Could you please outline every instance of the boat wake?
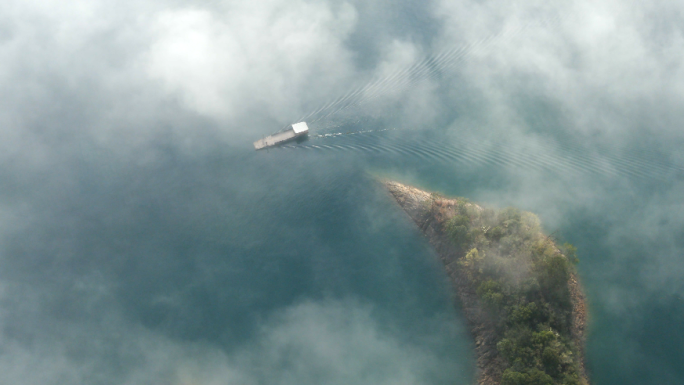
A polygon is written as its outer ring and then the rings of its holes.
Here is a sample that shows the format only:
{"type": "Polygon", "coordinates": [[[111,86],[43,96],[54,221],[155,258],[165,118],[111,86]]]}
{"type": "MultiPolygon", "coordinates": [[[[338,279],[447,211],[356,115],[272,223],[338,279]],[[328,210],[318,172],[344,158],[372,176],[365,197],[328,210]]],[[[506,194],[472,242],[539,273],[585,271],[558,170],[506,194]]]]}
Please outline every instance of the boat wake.
{"type": "Polygon", "coordinates": [[[614,150],[598,152],[584,148],[574,144],[548,140],[539,144],[537,149],[485,142],[481,140],[462,138],[456,143],[443,140],[406,138],[397,135],[389,136],[383,134],[396,129],[382,129],[314,135],[313,138],[320,140],[315,143],[308,143],[283,146],[288,149],[324,152],[352,152],[373,157],[380,156],[389,161],[415,159],[422,162],[461,164],[477,167],[486,166],[540,171],[573,176],[591,175],[607,178],[627,177],[649,179],[659,181],[670,181],[674,178],[684,178],[684,167],[666,163],[660,160],[635,155],[621,154],[614,150]]]}

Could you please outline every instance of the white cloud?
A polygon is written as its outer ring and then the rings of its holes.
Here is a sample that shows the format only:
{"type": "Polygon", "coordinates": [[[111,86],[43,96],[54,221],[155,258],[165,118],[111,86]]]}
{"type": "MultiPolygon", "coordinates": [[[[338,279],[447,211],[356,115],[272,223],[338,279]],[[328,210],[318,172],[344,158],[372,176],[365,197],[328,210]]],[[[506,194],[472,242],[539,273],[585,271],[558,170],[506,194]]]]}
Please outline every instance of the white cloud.
{"type": "Polygon", "coordinates": [[[160,80],[168,91],[177,92],[188,107],[208,116],[226,120],[236,118],[242,114],[259,112],[283,120],[302,112],[303,104],[326,96],[350,78],[353,72],[351,53],[344,46],[344,41],[355,28],[356,10],[346,2],[336,7],[322,2],[286,1],[272,1],[266,4],[252,2],[231,4],[219,13],[190,8],[163,12],[156,17],[152,27],[155,37],[150,49],[147,70],[150,76],[160,80]]]}
{"type": "Polygon", "coordinates": [[[227,352],[212,344],[174,340],[134,325],[126,325],[125,321],[114,317],[96,329],[68,326],[62,329],[63,340],[45,341],[35,345],[16,344],[3,335],[1,342],[5,353],[0,358],[3,379],[14,384],[54,384],[67,382],[74,385],[100,383],[141,385],[162,383],[182,385],[206,384],[234,384],[331,385],[357,383],[390,384],[423,384],[435,378],[447,379],[457,375],[463,376],[463,369],[446,362],[449,357],[440,357],[428,346],[410,342],[390,333],[391,325],[382,324],[375,320],[370,306],[348,300],[336,301],[304,302],[287,308],[272,316],[262,324],[257,337],[248,344],[227,352]],[[119,353],[120,370],[112,370],[108,363],[100,361],[119,353]],[[78,351],[98,353],[78,356],[78,351]]]}
{"type": "Polygon", "coordinates": [[[172,3],[120,2],[115,4],[104,1],[65,3],[53,2],[9,2],[0,24],[0,120],[5,128],[0,134],[4,158],[10,152],[19,157],[56,157],[55,140],[70,147],[77,141],[92,140],[100,145],[122,151],[149,143],[168,125],[183,141],[193,133],[179,121],[207,118],[219,131],[248,136],[261,135],[269,128],[274,130],[344,89],[356,75],[352,53],[344,44],[358,23],[356,11],[351,4],[308,1],[287,2],[275,0],[266,2],[222,2],[203,7],[172,3]]]}
{"type": "Polygon", "coordinates": [[[445,20],[445,32],[442,36],[442,46],[447,47],[466,41],[475,41],[490,36],[496,36],[485,48],[477,50],[458,70],[490,98],[495,105],[507,105],[519,94],[532,93],[558,104],[573,124],[569,129],[577,135],[591,137],[593,141],[615,142],[618,135],[624,135],[618,142],[623,143],[645,129],[658,134],[682,139],[681,130],[674,127],[643,127],[636,122],[638,114],[680,114],[670,109],[659,109],[657,103],[681,104],[684,100],[681,84],[684,80],[684,42],[681,21],[671,16],[673,10],[671,5],[634,2],[627,3],[610,1],[594,2],[578,1],[557,5],[542,3],[513,4],[505,2],[489,2],[485,4],[445,0],[440,3],[435,12],[445,20]],[[514,32],[520,26],[525,26],[520,32],[514,32]]]}
{"type": "MultiPolygon", "coordinates": [[[[29,1],[9,0],[0,16],[0,163],[8,178],[0,208],[0,241],[9,238],[23,226],[40,221],[40,214],[31,206],[34,192],[46,193],[57,207],[79,181],[69,160],[89,161],[85,153],[99,147],[133,159],[124,173],[135,174],[135,164],[155,161],[160,155],[153,145],[161,139],[192,148],[196,127],[230,133],[220,140],[257,136],[274,130],[375,78],[386,78],[422,60],[423,56],[469,46],[465,56],[447,64],[441,77],[435,73],[410,83],[397,78],[367,98],[358,109],[370,114],[383,114],[406,127],[425,128],[445,111],[457,110],[459,116],[450,127],[455,142],[472,136],[491,154],[503,143],[512,154],[538,154],[541,163],[549,159],[572,171],[589,169],[584,159],[564,159],[559,153],[560,144],[545,139],[556,134],[590,147],[582,156],[600,155],[602,145],[626,149],[646,139],[671,159],[682,163],[684,80],[684,22],[681,2],[574,1],[569,3],[441,0],[431,3],[435,35],[424,38],[404,25],[414,17],[385,11],[392,2],[355,2],[311,0],[218,1],[205,6],[186,2],[29,1]],[[529,125],[519,104],[529,101],[549,104],[557,116],[538,114],[548,130],[541,133],[529,125]]],[[[257,339],[231,353],[212,346],[179,342],[116,319],[120,326],[71,324],[55,340],[33,345],[4,337],[0,371],[19,383],[89,383],[87,376],[100,371],[96,337],[120,336],[120,346],[140,359],[129,367],[128,384],[158,383],[161,377],[181,383],[316,383],[418,383],[449,366],[427,348],[401,340],[374,319],[368,306],[345,302],[315,303],[307,301],[268,319],[257,339]],[[81,363],[65,358],[81,342],[95,352],[81,363]]],[[[617,182],[610,165],[600,163],[608,176],[600,181],[583,171],[572,178],[553,179],[534,169],[505,164],[503,176],[510,188],[478,192],[485,201],[519,205],[540,213],[551,228],[559,227],[572,209],[605,210],[619,226],[609,232],[606,244],[618,245],[631,234],[642,234],[646,243],[661,244],[665,253],[647,256],[652,263],[639,277],[647,289],[681,293],[681,263],[675,229],[681,228],[681,185],[671,185],[665,193],[647,198],[640,210],[616,214],[608,189],[621,188],[629,196],[630,182],[617,182]]],[[[632,308],[643,299],[611,286],[602,301],[632,308]]],[[[650,165],[624,156],[621,161],[651,173],[650,165]]],[[[38,308],[27,321],[38,322],[43,315],[38,308]]]]}

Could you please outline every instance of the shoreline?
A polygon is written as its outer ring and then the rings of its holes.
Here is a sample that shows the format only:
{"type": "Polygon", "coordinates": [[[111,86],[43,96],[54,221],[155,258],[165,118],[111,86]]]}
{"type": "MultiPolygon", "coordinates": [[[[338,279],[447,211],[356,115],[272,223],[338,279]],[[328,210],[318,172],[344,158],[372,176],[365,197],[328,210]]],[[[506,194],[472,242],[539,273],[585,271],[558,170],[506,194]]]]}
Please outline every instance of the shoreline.
{"type": "MultiPolygon", "coordinates": [[[[380,180],[384,187],[409,217],[415,223],[434,249],[444,266],[460,303],[455,305],[462,309],[474,340],[477,368],[476,384],[481,385],[500,385],[506,361],[498,352],[496,326],[485,310],[477,294],[475,285],[458,263],[464,253],[456,248],[445,232],[444,227],[458,203],[456,199],[443,197],[411,186],[388,180],[380,180]]],[[[582,290],[577,273],[572,271],[567,282],[572,306],[572,323],[570,327],[571,337],[579,355],[578,360],[580,384],[589,384],[584,361],[587,315],[586,298],[582,290]]],[[[473,203],[467,203],[472,209],[482,211],[483,208],[473,203]]]]}

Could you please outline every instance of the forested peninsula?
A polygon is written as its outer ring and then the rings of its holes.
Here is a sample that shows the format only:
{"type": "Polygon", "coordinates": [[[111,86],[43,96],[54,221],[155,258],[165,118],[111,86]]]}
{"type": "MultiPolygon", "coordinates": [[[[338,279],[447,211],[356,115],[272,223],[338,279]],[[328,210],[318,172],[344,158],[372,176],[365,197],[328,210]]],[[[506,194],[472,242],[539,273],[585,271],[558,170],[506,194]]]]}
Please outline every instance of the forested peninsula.
{"type": "Polygon", "coordinates": [[[477,383],[481,385],[585,385],[589,384],[584,365],[584,336],[587,313],[584,296],[577,277],[575,248],[568,244],[558,246],[553,239],[543,234],[539,220],[534,214],[513,208],[498,210],[484,208],[463,198],[449,198],[391,181],[382,181],[386,188],[425,235],[441,259],[452,282],[474,338],[477,363],[477,383]]]}

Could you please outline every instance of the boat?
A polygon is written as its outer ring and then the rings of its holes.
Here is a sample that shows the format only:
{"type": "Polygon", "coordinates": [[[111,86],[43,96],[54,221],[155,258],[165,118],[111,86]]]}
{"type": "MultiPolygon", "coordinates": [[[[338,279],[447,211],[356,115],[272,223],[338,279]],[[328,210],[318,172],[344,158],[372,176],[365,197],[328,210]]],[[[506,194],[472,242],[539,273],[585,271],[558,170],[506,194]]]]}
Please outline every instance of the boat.
{"type": "Polygon", "coordinates": [[[287,130],[271,135],[256,141],[254,143],[255,150],[258,150],[266,148],[275,146],[302,136],[307,135],[309,130],[306,122],[300,122],[291,125],[287,130]]]}

